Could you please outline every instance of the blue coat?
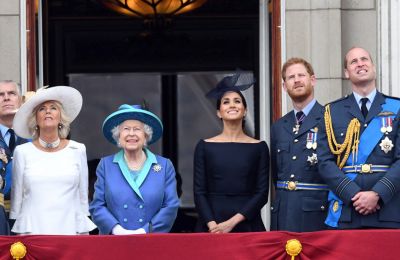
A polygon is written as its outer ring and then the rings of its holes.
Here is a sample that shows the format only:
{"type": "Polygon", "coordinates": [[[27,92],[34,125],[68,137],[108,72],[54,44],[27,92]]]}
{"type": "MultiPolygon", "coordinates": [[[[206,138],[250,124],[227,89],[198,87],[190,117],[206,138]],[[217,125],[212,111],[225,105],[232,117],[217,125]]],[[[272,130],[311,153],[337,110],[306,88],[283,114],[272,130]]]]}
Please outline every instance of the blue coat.
{"type": "Polygon", "coordinates": [[[275,195],[271,205],[271,230],[284,230],[296,232],[300,232],[321,230],[325,228],[324,221],[326,216],[327,204],[327,191],[321,190],[298,190],[276,189],[277,181],[295,181],[305,183],[324,184],[318,173],[318,168],[317,164],[313,164],[307,159],[317,152],[313,149],[308,149],[306,146],[308,133],[321,132],[315,129],[323,117],[323,106],[316,102],[310,112],[304,120],[297,134],[292,131],[295,125],[295,116],[293,110],[274,123],[271,130],[271,155],[272,177],[275,188],[275,195]]]}
{"type": "Polygon", "coordinates": [[[97,168],[97,180],[95,184],[95,191],[93,200],[90,204],[90,211],[94,222],[98,227],[101,234],[110,234],[113,227],[117,224],[121,225],[123,228],[133,230],[140,228],[144,228],[146,233],[153,232],[169,232],[173,224],[176,217],[179,204],[176,188],[175,170],[170,160],[160,156],[152,154],[149,150],[146,150],[147,158],[144,168],[148,165],[146,173],[143,177],[141,185],[137,186],[130,180],[130,172],[124,160],[123,151],[113,155],[102,158],[97,168]],[[149,159],[152,163],[148,163],[149,159]]]}
{"type": "MultiPolygon", "coordinates": [[[[386,165],[390,166],[389,170],[385,173],[381,173],[357,174],[356,178],[352,181],[340,170],[336,164],[336,157],[332,154],[328,145],[324,121],[322,120],[320,125],[321,131],[319,143],[321,148],[318,149],[319,165],[319,172],[330,188],[344,203],[339,222],[339,228],[353,228],[370,227],[393,228],[400,228],[400,143],[399,112],[396,112],[393,122],[393,131],[387,134],[384,134],[367,158],[365,164],[382,165],[386,165]],[[365,216],[356,212],[352,204],[351,198],[359,191],[372,191],[378,192],[380,198],[380,202],[381,209],[375,213],[365,216]],[[395,146],[387,154],[382,150],[379,144],[386,137],[390,139],[395,146]]],[[[330,104],[331,115],[333,128],[336,139],[339,144],[343,143],[345,137],[348,124],[353,118],[357,118],[361,124],[361,131],[360,135],[362,135],[367,125],[382,112],[382,105],[386,103],[386,96],[378,92],[377,93],[365,120],[362,115],[361,111],[353,95],[349,95],[330,104]]],[[[374,133],[380,134],[379,128],[374,133]]]]}

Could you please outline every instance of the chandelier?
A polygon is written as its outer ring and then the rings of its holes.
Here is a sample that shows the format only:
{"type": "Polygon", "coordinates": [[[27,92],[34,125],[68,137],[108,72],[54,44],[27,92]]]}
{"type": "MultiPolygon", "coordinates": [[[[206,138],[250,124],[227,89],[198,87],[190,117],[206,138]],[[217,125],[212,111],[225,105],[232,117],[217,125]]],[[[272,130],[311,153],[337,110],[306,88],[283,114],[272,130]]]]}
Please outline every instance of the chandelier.
{"type": "Polygon", "coordinates": [[[146,18],[152,18],[162,16],[173,16],[192,11],[198,8],[206,2],[206,0],[100,0],[103,4],[112,10],[122,14],[135,17],[146,18]]]}

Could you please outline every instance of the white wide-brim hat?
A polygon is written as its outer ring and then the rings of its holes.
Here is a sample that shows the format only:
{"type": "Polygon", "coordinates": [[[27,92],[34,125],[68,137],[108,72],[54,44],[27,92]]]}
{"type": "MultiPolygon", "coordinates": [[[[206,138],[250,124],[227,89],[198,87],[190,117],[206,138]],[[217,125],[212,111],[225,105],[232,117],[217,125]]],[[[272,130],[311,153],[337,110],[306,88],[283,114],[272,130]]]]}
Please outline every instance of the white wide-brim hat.
{"type": "Polygon", "coordinates": [[[81,110],[83,101],[82,96],[79,91],[74,88],[66,86],[53,86],[55,87],[50,87],[38,89],[36,93],[31,97],[20,107],[15,116],[13,122],[13,128],[16,134],[21,137],[27,139],[32,138],[28,125],[28,121],[29,117],[34,109],[39,105],[47,101],[56,101],[60,102],[63,108],[65,113],[72,122],[77,116],[81,110]]]}

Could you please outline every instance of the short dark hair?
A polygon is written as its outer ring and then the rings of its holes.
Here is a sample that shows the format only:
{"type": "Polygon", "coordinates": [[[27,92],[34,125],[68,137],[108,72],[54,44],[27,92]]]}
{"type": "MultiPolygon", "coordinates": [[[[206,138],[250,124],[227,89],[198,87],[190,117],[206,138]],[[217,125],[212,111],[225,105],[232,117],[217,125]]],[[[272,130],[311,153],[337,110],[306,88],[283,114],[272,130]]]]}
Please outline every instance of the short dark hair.
{"type": "Polygon", "coordinates": [[[315,75],[314,72],[312,65],[308,62],[302,58],[294,57],[292,58],[291,58],[285,62],[282,68],[282,72],[281,72],[283,81],[286,81],[286,71],[289,66],[297,64],[303,64],[310,75],[311,76],[315,75]]]}

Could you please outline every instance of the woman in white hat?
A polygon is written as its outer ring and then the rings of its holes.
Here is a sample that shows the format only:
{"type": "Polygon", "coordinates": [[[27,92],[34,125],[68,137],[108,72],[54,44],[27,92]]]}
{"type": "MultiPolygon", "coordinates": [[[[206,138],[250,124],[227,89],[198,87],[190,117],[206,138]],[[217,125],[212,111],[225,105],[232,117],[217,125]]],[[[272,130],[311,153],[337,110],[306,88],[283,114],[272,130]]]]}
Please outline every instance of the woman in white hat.
{"type": "Polygon", "coordinates": [[[13,128],[18,135],[25,138],[31,138],[33,141],[17,147],[14,152],[11,198],[11,205],[10,218],[16,220],[12,231],[18,234],[54,234],[67,235],[86,234],[96,227],[89,218],[88,203],[88,173],[86,149],[83,144],[67,139],[70,129],[70,124],[78,115],[82,106],[82,96],[76,89],[64,86],[53,87],[41,89],[20,107],[14,118],[13,128]]]}
{"type": "Polygon", "coordinates": [[[137,105],[132,106],[124,104],[118,110],[107,117],[103,124],[103,133],[107,140],[121,148],[118,153],[102,158],[97,168],[97,180],[95,184],[95,191],[93,200],[90,205],[90,211],[94,221],[98,227],[101,234],[112,234],[117,235],[140,234],[155,232],[169,232],[175,220],[179,204],[176,188],[175,170],[169,159],[154,154],[147,148],[147,144],[151,144],[157,141],[162,135],[163,127],[159,118],[151,112],[142,109],[137,105]]]}

